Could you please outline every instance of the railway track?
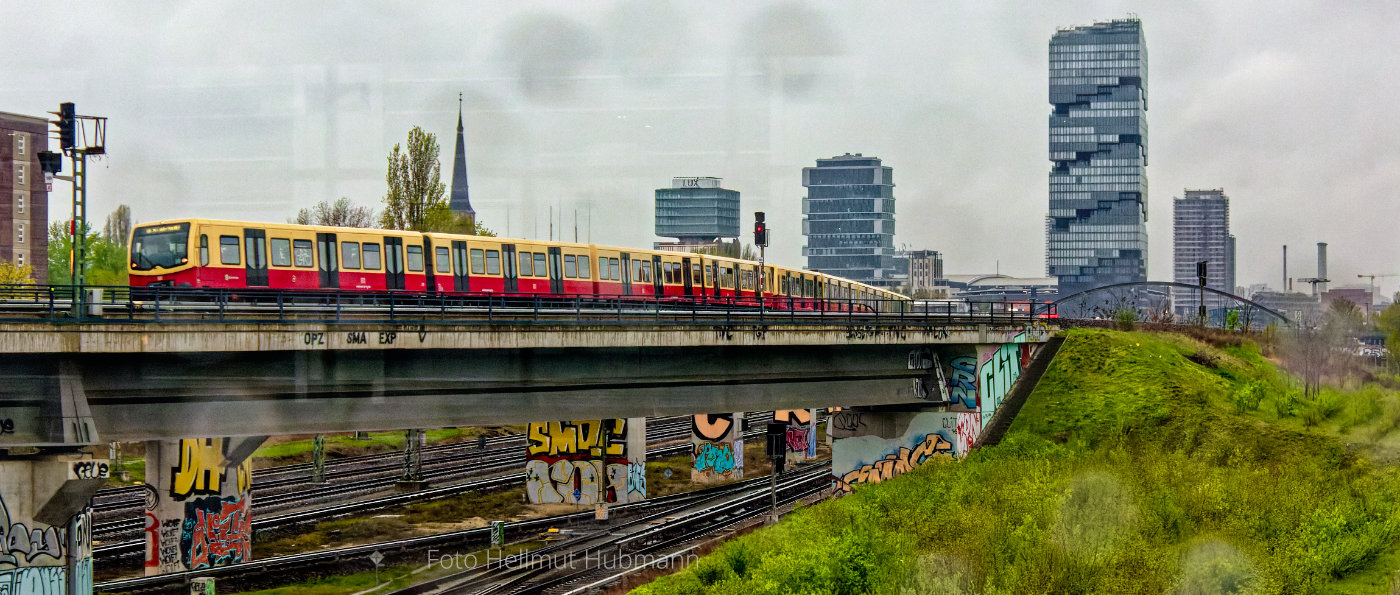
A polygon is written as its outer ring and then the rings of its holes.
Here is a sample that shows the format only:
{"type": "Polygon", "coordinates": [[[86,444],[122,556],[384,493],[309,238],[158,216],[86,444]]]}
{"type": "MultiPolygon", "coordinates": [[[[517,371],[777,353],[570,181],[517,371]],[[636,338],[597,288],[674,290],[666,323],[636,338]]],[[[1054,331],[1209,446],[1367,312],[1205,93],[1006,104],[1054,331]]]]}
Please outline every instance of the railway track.
{"type": "MultiPolygon", "coordinates": [[[[415,492],[388,496],[293,513],[271,515],[274,511],[290,509],[292,503],[300,505],[336,500],[384,490],[394,485],[398,476],[352,482],[269,496],[254,496],[252,529],[255,536],[263,533],[309,525],[349,515],[402,506],[410,503],[447,498],[471,491],[497,491],[525,484],[523,474],[486,478],[415,492]]],[[[94,558],[99,568],[130,565],[144,555],[144,517],[93,524],[94,558]]],[[[477,462],[465,469],[458,467],[427,469],[425,464],[424,476],[428,479],[453,478],[523,470],[524,452],[520,449],[477,462]]],[[[680,437],[679,430],[688,438],[690,421],[684,418],[678,422],[667,422],[652,442],[668,442],[680,437]]],[[[669,458],[691,452],[689,442],[648,449],[647,459],[669,458]]],[[[751,421],[771,417],[770,412],[755,412],[746,416],[751,421]]],[[[747,439],[763,435],[759,430],[744,434],[747,439]]],[[[132,509],[141,505],[132,502],[132,509]]]]}
{"type": "MultiPolygon", "coordinates": [[[[583,526],[587,529],[573,539],[532,550],[544,554],[602,555],[606,551],[643,553],[730,526],[766,512],[768,476],[710,488],[610,507],[611,519],[606,526],[596,526],[593,511],[568,514],[505,524],[507,541],[521,542],[548,528],[583,526]]],[[[283,581],[289,572],[304,575],[332,572],[338,573],[366,571],[374,568],[368,557],[373,551],[385,556],[387,564],[422,563],[429,551],[469,551],[490,546],[490,528],[483,528],[332,550],[257,560],[245,564],[96,584],[95,591],[110,593],[149,593],[181,591],[192,578],[207,576],[221,580],[221,589],[245,590],[263,588],[283,581]]],[[[489,585],[473,578],[474,569],[404,590],[399,594],[488,592],[493,593],[537,592],[541,589],[583,580],[585,575],[552,576],[536,572],[500,574],[501,564],[497,562],[489,585]]],[[[786,502],[830,489],[829,464],[811,464],[789,473],[779,484],[780,501],[786,502]]]]}

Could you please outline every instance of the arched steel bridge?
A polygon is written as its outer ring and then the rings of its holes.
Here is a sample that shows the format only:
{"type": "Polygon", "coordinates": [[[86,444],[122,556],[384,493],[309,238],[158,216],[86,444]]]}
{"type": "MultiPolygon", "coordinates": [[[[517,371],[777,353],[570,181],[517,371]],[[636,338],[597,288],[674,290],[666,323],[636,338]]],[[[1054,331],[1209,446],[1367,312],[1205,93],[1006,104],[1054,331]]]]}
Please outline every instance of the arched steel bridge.
{"type": "Polygon", "coordinates": [[[1252,300],[1224,291],[1208,287],[1177,282],[1159,281],[1147,281],[1145,282],[1132,282],[1112,284],[1082,291],[1059,298],[1053,302],[1057,306],[1061,303],[1093,294],[1116,289],[1146,287],[1183,288],[1195,291],[1205,290],[1205,292],[1225,297],[1240,303],[1248,305],[1277,318],[1286,324],[1291,324],[1291,320],[1282,313],[1272,309],[1252,300]]]}

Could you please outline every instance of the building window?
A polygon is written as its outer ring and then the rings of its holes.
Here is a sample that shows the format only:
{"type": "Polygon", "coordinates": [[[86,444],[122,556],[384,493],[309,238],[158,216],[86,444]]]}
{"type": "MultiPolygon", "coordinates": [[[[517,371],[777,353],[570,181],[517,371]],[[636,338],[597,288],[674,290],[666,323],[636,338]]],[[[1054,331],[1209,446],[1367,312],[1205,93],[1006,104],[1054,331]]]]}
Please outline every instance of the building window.
{"type": "Polygon", "coordinates": [[[24,223],[18,223],[17,228],[16,243],[24,243],[24,223]]]}
{"type": "Polygon", "coordinates": [[[25,166],[21,164],[16,164],[16,185],[25,185],[25,166]]]}
{"type": "Polygon", "coordinates": [[[23,252],[16,252],[15,254],[16,260],[16,264],[20,266],[24,266],[24,258],[25,256],[23,252]]]}
{"type": "Polygon", "coordinates": [[[17,133],[15,137],[16,139],[16,154],[20,156],[25,156],[27,135],[17,133]]]}
{"type": "Polygon", "coordinates": [[[16,214],[24,214],[25,205],[24,194],[15,194],[16,204],[16,214]]]}

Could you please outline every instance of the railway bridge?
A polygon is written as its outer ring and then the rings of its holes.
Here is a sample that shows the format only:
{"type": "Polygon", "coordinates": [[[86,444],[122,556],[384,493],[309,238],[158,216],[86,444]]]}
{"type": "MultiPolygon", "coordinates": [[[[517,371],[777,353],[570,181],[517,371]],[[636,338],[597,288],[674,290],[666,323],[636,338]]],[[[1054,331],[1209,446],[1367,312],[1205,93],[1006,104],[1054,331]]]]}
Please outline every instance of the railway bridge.
{"type": "Polygon", "coordinates": [[[29,532],[34,539],[7,542],[0,554],[0,587],[10,581],[11,593],[40,592],[14,586],[41,580],[73,593],[92,592],[88,498],[102,483],[106,464],[83,452],[83,447],[115,441],[147,441],[149,573],[241,562],[251,557],[247,495],[248,457],[268,435],[641,417],[776,409],[798,412],[833,406],[847,407],[834,451],[840,488],[940,454],[955,455],[970,447],[1036,349],[1055,330],[1054,321],[1007,313],[972,315],[711,311],[532,309],[493,311],[487,318],[404,311],[386,317],[380,313],[290,313],[280,307],[275,315],[199,311],[76,320],[15,317],[0,328],[0,514],[1,530],[29,532]],[[178,559],[155,559],[162,542],[178,559]]]}

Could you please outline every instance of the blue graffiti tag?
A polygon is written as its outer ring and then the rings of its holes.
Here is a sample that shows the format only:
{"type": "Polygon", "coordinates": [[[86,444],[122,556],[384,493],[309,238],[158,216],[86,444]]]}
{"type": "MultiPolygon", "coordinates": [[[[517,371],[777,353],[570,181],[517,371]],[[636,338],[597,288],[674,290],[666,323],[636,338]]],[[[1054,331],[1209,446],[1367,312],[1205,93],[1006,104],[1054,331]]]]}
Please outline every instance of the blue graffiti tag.
{"type": "Polygon", "coordinates": [[[949,386],[952,405],[962,405],[970,409],[977,409],[977,363],[975,358],[971,356],[956,356],[950,360],[949,364],[952,369],[952,373],[947,380],[949,386]]]}
{"type": "Polygon", "coordinates": [[[696,446],[694,468],[700,471],[710,470],[717,474],[729,473],[737,467],[735,460],[735,453],[732,445],[727,443],[716,444],[704,442],[696,446]]]}

